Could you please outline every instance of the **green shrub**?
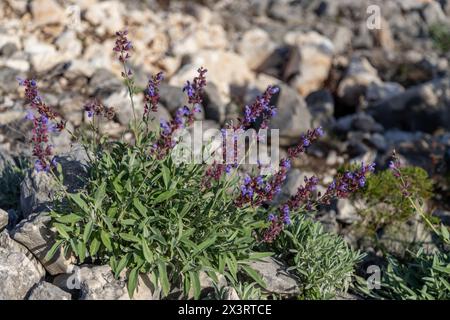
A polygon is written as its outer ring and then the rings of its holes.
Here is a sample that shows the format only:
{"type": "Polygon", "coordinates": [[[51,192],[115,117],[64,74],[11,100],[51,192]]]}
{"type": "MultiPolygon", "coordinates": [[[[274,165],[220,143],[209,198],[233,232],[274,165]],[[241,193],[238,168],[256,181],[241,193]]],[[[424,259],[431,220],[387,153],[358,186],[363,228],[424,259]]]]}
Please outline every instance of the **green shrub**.
{"type": "Polygon", "coordinates": [[[120,142],[115,142],[108,151],[104,150],[94,163],[85,191],[77,194],[67,194],[69,205],[62,203],[52,214],[59,236],[54,248],[60,245],[74,253],[82,264],[88,257],[97,263],[108,263],[117,276],[125,267],[129,272],[129,291],[131,296],[135,290],[138,272],[151,273],[156,284],[160,284],[166,296],[173,286],[182,286],[186,295],[192,286],[197,299],[200,293],[199,271],[206,271],[214,281],[218,274],[224,274],[231,283],[236,283],[238,272],[245,271],[257,281],[261,280],[245,265],[252,258],[254,242],[253,232],[267,223],[256,220],[253,210],[237,208],[234,204],[232,194],[225,192],[231,181],[224,178],[207,191],[203,186],[204,166],[199,164],[174,164],[170,156],[161,161],[148,155],[148,146],[144,144],[133,146],[120,142]]]}
{"type": "MultiPolygon", "coordinates": [[[[356,196],[365,201],[365,209],[359,210],[358,214],[362,217],[362,221],[359,223],[359,227],[363,227],[365,232],[372,235],[381,228],[397,223],[403,223],[415,214],[415,210],[408,199],[399,187],[397,179],[389,170],[384,170],[372,175],[368,177],[366,187],[359,192],[356,196]]],[[[419,167],[405,167],[400,169],[402,174],[409,183],[408,192],[415,198],[423,202],[430,198],[432,189],[432,181],[429,179],[426,171],[419,167]]]]}
{"type": "Polygon", "coordinates": [[[27,167],[27,163],[22,157],[18,157],[13,164],[8,162],[4,169],[0,173],[0,208],[5,210],[12,209],[17,209],[20,204],[20,185],[23,180],[27,167]]]}
{"type": "Polygon", "coordinates": [[[297,217],[293,222],[292,226],[284,231],[271,247],[278,257],[289,266],[289,270],[299,277],[299,283],[302,291],[300,299],[330,299],[334,297],[338,294],[347,291],[354,271],[354,267],[363,257],[363,255],[350,249],[341,237],[325,232],[321,224],[306,217],[297,217]]]}
{"type": "Polygon", "coordinates": [[[450,24],[448,23],[437,23],[433,25],[430,28],[429,32],[434,44],[437,49],[444,53],[449,51],[450,49],[450,24]]]}
{"type": "Polygon", "coordinates": [[[360,292],[370,298],[400,300],[431,300],[442,299],[446,300],[450,299],[450,255],[444,251],[440,251],[433,254],[425,254],[422,249],[415,253],[410,254],[406,261],[401,261],[393,257],[388,257],[388,262],[387,267],[382,270],[381,285],[381,289],[368,290],[364,279],[358,279],[358,288],[360,292]]]}

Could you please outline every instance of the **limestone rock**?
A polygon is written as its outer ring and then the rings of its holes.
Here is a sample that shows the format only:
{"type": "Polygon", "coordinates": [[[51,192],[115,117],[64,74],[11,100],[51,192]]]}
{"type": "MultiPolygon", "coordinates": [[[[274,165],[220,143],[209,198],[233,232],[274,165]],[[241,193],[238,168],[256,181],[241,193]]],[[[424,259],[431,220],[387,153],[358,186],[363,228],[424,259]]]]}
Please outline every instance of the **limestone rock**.
{"type": "Polygon", "coordinates": [[[74,260],[71,256],[65,257],[61,246],[52,259],[46,261],[45,256],[54,244],[55,232],[51,229],[50,222],[50,217],[45,213],[36,213],[31,215],[25,220],[21,221],[15,228],[12,233],[12,238],[27,248],[43,265],[49,274],[56,275],[69,272],[69,271],[74,260]]]}
{"type": "Polygon", "coordinates": [[[28,296],[28,300],[71,300],[71,295],[68,293],[62,290],[56,286],[48,282],[42,281],[36,286],[32,289],[28,296]]]}
{"type": "Polygon", "coordinates": [[[0,232],[0,300],[21,300],[25,298],[29,290],[43,278],[45,274],[45,270],[33,256],[25,247],[11,239],[7,231],[0,232]]]}

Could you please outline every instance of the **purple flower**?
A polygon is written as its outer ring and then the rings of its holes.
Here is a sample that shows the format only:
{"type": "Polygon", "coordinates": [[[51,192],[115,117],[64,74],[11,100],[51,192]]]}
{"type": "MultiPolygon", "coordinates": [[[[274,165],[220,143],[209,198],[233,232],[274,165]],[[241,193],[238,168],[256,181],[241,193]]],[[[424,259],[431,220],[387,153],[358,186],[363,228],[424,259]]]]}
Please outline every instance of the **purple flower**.
{"type": "Polygon", "coordinates": [[[289,170],[291,167],[291,163],[289,159],[282,159],[281,162],[281,166],[285,168],[287,170],[289,170]]]}
{"type": "Polygon", "coordinates": [[[160,126],[164,135],[169,135],[171,132],[171,128],[169,123],[164,119],[160,119],[160,126]]]}
{"type": "Polygon", "coordinates": [[[366,181],[365,177],[361,177],[359,180],[359,183],[360,187],[364,187],[366,182],[366,181]]]}
{"type": "Polygon", "coordinates": [[[275,220],[275,218],[274,213],[273,215],[272,213],[268,215],[268,221],[270,221],[270,222],[275,220]]]}
{"type": "Polygon", "coordinates": [[[276,114],[275,107],[270,105],[271,97],[278,92],[278,88],[273,87],[269,86],[263,94],[262,96],[258,96],[255,100],[253,104],[245,106],[244,113],[244,118],[241,124],[241,128],[249,128],[257,119],[261,117],[262,121],[261,126],[263,128],[267,127],[267,123],[270,117],[274,116],[276,114]]]}
{"type": "Polygon", "coordinates": [[[262,177],[260,176],[259,175],[256,179],[256,184],[259,186],[261,186],[264,182],[262,177]]]}
{"type": "Polygon", "coordinates": [[[322,127],[318,127],[316,130],[317,134],[321,137],[324,135],[324,131],[323,131],[322,127]]]}
{"type": "Polygon", "coordinates": [[[30,120],[30,121],[34,119],[34,113],[30,110],[28,110],[25,117],[26,120],[30,120]]]}
{"type": "Polygon", "coordinates": [[[284,215],[289,215],[290,213],[290,209],[288,205],[283,205],[282,210],[281,210],[284,215]]]}
{"type": "Polygon", "coordinates": [[[308,147],[310,145],[310,141],[306,138],[303,138],[303,145],[304,147],[308,147]]]}
{"type": "Polygon", "coordinates": [[[286,225],[290,225],[291,224],[291,220],[289,215],[290,214],[286,215],[283,217],[283,221],[286,225]]]}
{"type": "Polygon", "coordinates": [[[144,117],[148,115],[150,111],[155,112],[157,111],[157,106],[159,102],[160,98],[159,91],[159,86],[161,82],[164,78],[164,75],[161,71],[154,76],[149,79],[147,88],[144,91],[144,117]]]}

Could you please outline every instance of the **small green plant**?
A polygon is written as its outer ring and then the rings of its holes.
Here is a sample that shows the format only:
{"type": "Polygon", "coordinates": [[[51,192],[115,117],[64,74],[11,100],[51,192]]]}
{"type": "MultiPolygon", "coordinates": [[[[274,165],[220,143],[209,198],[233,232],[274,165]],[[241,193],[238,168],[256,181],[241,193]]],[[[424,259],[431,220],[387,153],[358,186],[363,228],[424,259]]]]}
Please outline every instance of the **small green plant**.
{"type": "MultiPolygon", "coordinates": [[[[420,189],[414,188],[413,178],[406,174],[408,168],[401,168],[399,160],[394,150],[393,158],[389,166],[392,176],[395,180],[398,189],[402,194],[410,209],[419,216],[438,238],[436,250],[430,253],[421,248],[414,252],[408,251],[406,256],[402,260],[387,254],[387,265],[384,269],[381,281],[381,288],[376,290],[369,290],[366,282],[363,278],[358,278],[357,285],[357,290],[369,297],[381,299],[411,299],[416,300],[429,299],[433,300],[438,299],[450,300],[450,257],[448,253],[448,248],[450,244],[450,234],[448,228],[444,225],[437,226],[430,218],[423,208],[423,201],[420,197],[420,189]]],[[[422,173],[420,181],[424,181],[425,174],[422,173]]]]}
{"type": "Polygon", "coordinates": [[[363,258],[363,255],[352,250],[341,237],[325,232],[321,224],[306,217],[298,217],[293,222],[292,228],[285,230],[270,248],[275,252],[277,256],[289,266],[288,270],[292,271],[300,280],[299,282],[302,292],[299,299],[330,299],[342,292],[346,292],[350,284],[354,270],[354,266],[363,258]]]}
{"type": "MultiPolygon", "coordinates": [[[[411,205],[410,201],[399,187],[397,179],[389,170],[384,170],[370,176],[367,180],[366,187],[359,192],[356,196],[363,200],[366,204],[364,209],[359,210],[358,214],[362,217],[362,220],[357,227],[362,227],[367,234],[373,235],[380,229],[386,226],[398,223],[403,223],[414,215],[416,211],[411,205]]],[[[420,199],[421,204],[430,198],[432,189],[432,181],[429,179],[426,171],[419,167],[405,167],[400,169],[401,173],[409,182],[408,191],[413,198],[420,199]]]]}
{"type": "Polygon", "coordinates": [[[20,191],[20,185],[23,180],[25,176],[26,169],[28,166],[24,158],[20,157],[15,159],[14,163],[6,162],[6,166],[0,173],[0,208],[5,210],[12,209],[16,209],[19,207],[20,191]]]}
{"type": "Polygon", "coordinates": [[[378,299],[405,300],[446,300],[450,299],[450,255],[442,250],[433,254],[425,254],[423,250],[420,250],[415,253],[410,253],[406,260],[401,261],[393,257],[388,257],[388,263],[386,268],[382,271],[381,284],[381,289],[368,290],[365,279],[359,278],[357,286],[360,292],[368,297],[378,299]]]}
{"type": "Polygon", "coordinates": [[[68,194],[69,208],[63,201],[59,208],[51,213],[60,236],[53,249],[62,245],[66,251],[70,250],[78,257],[81,264],[88,257],[98,263],[109,263],[116,276],[127,267],[129,274],[129,291],[131,296],[136,286],[138,273],[151,273],[166,295],[174,285],[182,285],[186,296],[192,286],[197,299],[200,293],[199,272],[204,270],[214,281],[219,273],[225,275],[231,283],[236,283],[238,271],[246,272],[261,284],[259,277],[246,265],[252,257],[254,242],[253,232],[266,224],[255,218],[253,210],[236,208],[231,194],[225,192],[229,180],[222,180],[208,191],[204,189],[202,183],[203,174],[202,165],[189,164],[176,166],[170,157],[160,160],[148,157],[148,146],[132,146],[118,142],[113,144],[109,152],[103,152],[93,168],[85,191],[75,194],[68,194]]]}
{"type": "Polygon", "coordinates": [[[449,51],[450,49],[450,24],[448,23],[436,23],[431,26],[429,30],[431,38],[432,38],[434,44],[437,49],[444,53],[449,51]]]}

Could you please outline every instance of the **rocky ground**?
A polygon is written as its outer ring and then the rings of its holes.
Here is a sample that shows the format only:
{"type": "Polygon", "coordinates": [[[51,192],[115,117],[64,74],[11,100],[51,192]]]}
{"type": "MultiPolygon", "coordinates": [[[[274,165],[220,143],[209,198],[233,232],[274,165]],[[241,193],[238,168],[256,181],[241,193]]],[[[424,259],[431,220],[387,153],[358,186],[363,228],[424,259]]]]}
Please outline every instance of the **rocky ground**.
{"type": "MultiPolygon", "coordinates": [[[[327,133],[324,140],[309,150],[310,157],[297,163],[290,173],[285,193],[292,193],[308,173],[315,172],[326,183],[341,165],[349,161],[375,161],[382,169],[395,147],[405,163],[424,167],[437,184],[433,206],[444,222],[450,216],[448,175],[450,170],[450,1],[446,0],[305,0],[189,1],[4,0],[0,7],[0,173],[13,156],[30,152],[30,124],[24,121],[25,113],[23,95],[15,78],[33,77],[37,79],[45,100],[62,114],[71,128],[82,128],[87,121],[81,106],[95,96],[118,111],[114,121],[104,124],[102,130],[112,136],[118,136],[127,125],[131,117],[126,94],[120,75],[121,69],[112,52],[115,31],[127,27],[134,46],[132,65],[139,87],[145,87],[148,75],[163,70],[167,78],[161,88],[162,104],[159,115],[168,119],[185,100],[181,87],[201,65],[208,69],[208,87],[201,117],[209,127],[217,128],[242,114],[242,106],[249,102],[269,84],[275,84],[282,88],[275,102],[279,109],[278,115],[271,121],[271,127],[280,129],[281,145],[286,147],[297,142],[300,134],[313,126],[322,125],[327,133]],[[369,30],[367,7],[376,4],[381,8],[381,29],[369,30]]],[[[72,271],[71,258],[60,255],[55,261],[44,261],[50,235],[45,225],[48,219],[39,212],[52,188],[46,182],[29,175],[21,185],[20,204],[0,211],[0,263],[0,299],[70,299],[65,273],[72,271]]],[[[83,266],[77,296],[86,299],[108,298],[119,299],[126,297],[125,282],[114,279],[106,267],[83,266]]],[[[353,203],[343,202],[322,218],[330,230],[341,233],[353,220],[353,203]]],[[[70,135],[62,135],[53,141],[58,153],[68,152],[71,144],[70,135]]],[[[142,298],[153,298],[157,293],[141,278],[142,298]]],[[[76,165],[82,164],[82,155],[73,152],[67,157],[76,165]]],[[[272,280],[284,282],[273,287],[289,288],[289,276],[272,280]]],[[[137,108],[144,108],[141,96],[137,108]]],[[[276,263],[269,263],[271,268],[277,268],[276,263]]]]}

